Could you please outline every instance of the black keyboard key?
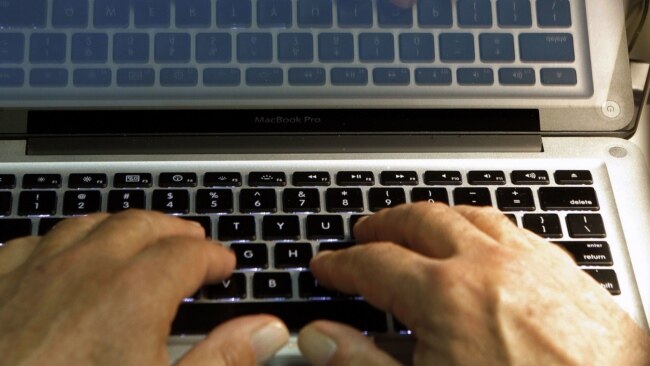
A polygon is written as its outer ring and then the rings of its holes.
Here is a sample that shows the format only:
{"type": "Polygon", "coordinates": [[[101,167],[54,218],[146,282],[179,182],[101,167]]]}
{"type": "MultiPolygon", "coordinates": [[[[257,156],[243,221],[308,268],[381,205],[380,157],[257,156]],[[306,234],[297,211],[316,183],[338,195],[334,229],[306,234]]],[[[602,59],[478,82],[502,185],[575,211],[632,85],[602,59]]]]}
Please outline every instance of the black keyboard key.
{"type": "Polygon", "coordinates": [[[374,177],[374,173],[367,171],[343,171],[337,173],[337,184],[341,186],[371,186],[375,184],[374,177]]]}
{"type": "Polygon", "coordinates": [[[597,281],[601,286],[607,290],[613,295],[620,295],[621,292],[618,280],[616,274],[614,270],[608,269],[586,269],[584,271],[597,281]]]}
{"type": "Polygon", "coordinates": [[[595,190],[590,187],[542,187],[538,192],[541,208],[546,211],[555,210],[599,210],[599,205],[595,190]]]}
{"type": "Polygon", "coordinates": [[[242,189],[240,192],[240,211],[246,213],[273,213],[277,211],[277,206],[276,191],[273,189],[242,189]]]}
{"type": "Polygon", "coordinates": [[[324,250],[333,251],[347,249],[352,247],[357,244],[354,242],[347,241],[345,242],[324,242],[319,244],[318,251],[326,251],[324,250]]]}
{"type": "Polygon", "coordinates": [[[378,310],[363,301],[353,300],[338,300],[334,301],[316,301],[306,302],[284,301],[222,303],[185,303],[181,304],[172,325],[171,335],[207,334],[216,326],[235,317],[264,313],[279,317],[286,324],[290,331],[296,332],[312,321],[320,319],[341,322],[366,332],[387,332],[387,318],[385,313],[378,310]]]}
{"type": "Polygon", "coordinates": [[[294,186],[329,186],[331,183],[330,173],[326,172],[295,172],[292,177],[292,182],[294,186]]]}
{"type": "Polygon", "coordinates": [[[511,174],[511,180],[513,184],[528,185],[545,185],[550,183],[549,175],[546,171],[540,170],[532,170],[530,171],[513,171],[511,174]]]}
{"type": "Polygon", "coordinates": [[[51,230],[60,222],[64,220],[64,218],[41,218],[39,222],[38,231],[38,235],[42,235],[41,236],[46,234],[51,230]]]}
{"type": "Polygon", "coordinates": [[[197,177],[196,173],[161,173],[159,177],[159,187],[196,187],[197,183],[197,177]]]}
{"type": "Polygon", "coordinates": [[[145,192],[140,190],[113,190],[109,192],[108,203],[108,212],[114,213],[117,212],[130,209],[146,209],[146,199],[145,192]]]}
{"type": "Polygon", "coordinates": [[[354,227],[358,221],[362,218],[368,216],[366,215],[351,215],[350,218],[350,235],[353,239],[354,237],[354,227]]]}
{"type": "Polygon", "coordinates": [[[208,216],[183,216],[180,218],[187,220],[193,221],[198,223],[204,228],[206,237],[212,238],[212,225],[211,218],[208,216]]]}
{"type": "Polygon", "coordinates": [[[8,216],[11,214],[12,202],[12,193],[10,192],[0,192],[0,216],[8,216]]]}
{"type": "Polygon", "coordinates": [[[63,215],[84,215],[101,211],[101,206],[102,200],[100,191],[84,190],[86,191],[69,191],[64,193],[63,210],[63,215]]]}
{"type": "Polygon", "coordinates": [[[586,170],[560,170],[553,173],[557,184],[568,185],[588,185],[593,184],[593,180],[591,172],[586,170]]]}
{"type": "Polygon", "coordinates": [[[266,272],[262,273],[255,273],[253,276],[253,296],[256,298],[290,298],[292,295],[292,287],[290,274],[285,272],[266,272]]]}
{"type": "Polygon", "coordinates": [[[18,214],[22,216],[51,216],[56,214],[57,200],[56,192],[52,191],[24,191],[20,193],[18,210],[18,214]]]}
{"type": "Polygon", "coordinates": [[[239,244],[235,243],[230,245],[230,248],[234,251],[236,258],[236,269],[263,269],[268,268],[269,264],[268,250],[266,244],[260,243],[251,243],[239,244]]]}
{"type": "Polygon", "coordinates": [[[242,273],[233,273],[231,277],[218,283],[208,285],[203,288],[203,294],[207,299],[214,300],[225,300],[244,299],[247,295],[246,276],[242,273]]]}
{"type": "Polygon", "coordinates": [[[277,187],[281,187],[287,185],[287,180],[285,172],[251,172],[249,175],[248,182],[250,186],[258,186],[277,187]]]}
{"type": "Polygon", "coordinates": [[[298,286],[299,296],[302,298],[330,298],[334,297],[339,296],[339,293],[324,287],[320,285],[319,281],[311,274],[311,272],[306,271],[299,274],[298,282],[298,286]]]}
{"type": "Polygon", "coordinates": [[[491,206],[492,202],[488,188],[456,188],[453,193],[454,201],[454,205],[462,205],[485,206],[491,206]]]}
{"type": "Polygon", "coordinates": [[[197,213],[233,213],[233,192],[229,189],[198,189],[196,197],[196,209],[197,213]]]}
{"type": "Polygon", "coordinates": [[[114,181],[113,185],[118,188],[142,188],[151,187],[153,182],[152,174],[148,173],[117,173],[114,177],[114,181]]]}
{"type": "Polygon", "coordinates": [[[288,188],[283,191],[283,208],[285,212],[320,212],[320,192],[316,189],[300,189],[288,188]]]}
{"type": "Polygon", "coordinates": [[[411,192],[411,198],[412,202],[428,201],[432,203],[435,202],[442,202],[449,205],[449,199],[448,194],[446,189],[442,188],[414,188],[411,192]]]}
{"type": "Polygon", "coordinates": [[[392,186],[393,185],[418,185],[418,176],[416,172],[412,171],[385,171],[380,173],[380,181],[382,185],[392,186]]]}
{"type": "Polygon", "coordinates": [[[523,227],[531,231],[544,238],[559,238],[563,237],[560,221],[558,216],[554,214],[527,214],[523,216],[523,227]]]}
{"type": "Polygon", "coordinates": [[[238,241],[242,240],[247,241],[251,241],[256,239],[256,233],[255,218],[252,216],[223,216],[219,218],[218,225],[218,239],[224,241],[238,241]]]}
{"type": "Polygon", "coordinates": [[[308,268],[311,259],[313,255],[311,243],[277,243],[274,247],[275,268],[308,268]]]}
{"type": "Polygon", "coordinates": [[[573,257],[577,265],[598,266],[613,266],[613,260],[608,243],[603,241],[559,241],[553,243],[560,246],[570,253],[573,257]]]}
{"type": "Polygon", "coordinates": [[[189,212],[190,207],[189,192],[185,190],[154,190],[152,198],[152,209],[169,214],[185,214],[189,212]]]}
{"type": "Polygon", "coordinates": [[[26,174],[23,178],[23,182],[22,184],[23,188],[28,189],[58,188],[61,187],[62,178],[60,174],[26,174]]]}
{"type": "Polygon", "coordinates": [[[331,188],[326,190],[326,209],[330,212],[360,212],[364,211],[363,198],[361,189],[357,188],[331,188]]]}
{"type": "Polygon", "coordinates": [[[15,188],[16,184],[16,179],[15,175],[11,174],[0,174],[0,189],[11,189],[15,188]]]}
{"type": "Polygon", "coordinates": [[[326,240],[330,239],[335,240],[342,240],[344,237],[344,229],[342,217],[337,215],[310,215],[306,217],[307,238],[311,240],[326,240]]]}
{"type": "Polygon", "coordinates": [[[0,219],[0,243],[5,243],[11,240],[31,235],[32,229],[32,223],[30,219],[0,219]]]}
{"type": "Polygon", "coordinates": [[[535,206],[534,199],[532,190],[528,188],[498,188],[496,191],[496,196],[499,209],[503,211],[535,211],[535,206]]]}
{"type": "Polygon", "coordinates": [[[462,184],[462,176],[460,172],[456,171],[427,171],[424,175],[424,183],[428,185],[458,185],[462,184]]]}
{"type": "Polygon", "coordinates": [[[374,212],[386,208],[390,208],[402,204],[406,203],[406,198],[404,190],[401,188],[371,188],[368,193],[369,197],[369,209],[374,212]]]}
{"type": "Polygon", "coordinates": [[[68,180],[68,187],[71,188],[81,189],[98,188],[105,188],[107,185],[108,179],[106,174],[96,174],[93,173],[89,174],[70,174],[68,180]]]}
{"type": "Polygon", "coordinates": [[[513,224],[517,225],[517,219],[515,215],[513,214],[505,214],[505,215],[513,224]]]}
{"type": "Polygon", "coordinates": [[[238,187],[242,185],[242,177],[240,173],[228,172],[213,172],[204,174],[204,186],[209,187],[238,187]]]}
{"type": "Polygon", "coordinates": [[[568,214],[566,217],[567,228],[570,236],[574,238],[606,238],[606,233],[602,217],[598,214],[568,214]]]}
{"type": "Polygon", "coordinates": [[[262,226],[262,235],[265,240],[298,240],[300,237],[300,224],[298,216],[284,216],[268,215],[263,217],[262,226]]]}
{"type": "Polygon", "coordinates": [[[476,185],[502,185],[506,183],[506,178],[504,172],[500,171],[470,171],[467,175],[469,184],[476,185]]]}

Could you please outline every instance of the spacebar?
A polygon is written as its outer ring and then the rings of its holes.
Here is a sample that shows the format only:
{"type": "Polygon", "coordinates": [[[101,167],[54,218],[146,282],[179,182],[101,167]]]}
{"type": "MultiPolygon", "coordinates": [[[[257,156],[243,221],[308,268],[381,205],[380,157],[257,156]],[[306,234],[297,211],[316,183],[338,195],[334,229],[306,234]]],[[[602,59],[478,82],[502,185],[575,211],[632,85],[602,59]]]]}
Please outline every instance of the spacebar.
{"type": "Polygon", "coordinates": [[[381,333],[387,331],[387,318],[385,313],[374,308],[365,302],[353,300],[334,300],[332,301],[295,302],[266,302],[234,303],[185,303],[181,304],[172,325],[172,335],[206,334],[219,324],[239,316],[257,314],[269,314],[274,315],[282,319],[291,331],[297,331],[313,320],[324,319],[341,322],[352,326],[362,331],[381,333]]]}

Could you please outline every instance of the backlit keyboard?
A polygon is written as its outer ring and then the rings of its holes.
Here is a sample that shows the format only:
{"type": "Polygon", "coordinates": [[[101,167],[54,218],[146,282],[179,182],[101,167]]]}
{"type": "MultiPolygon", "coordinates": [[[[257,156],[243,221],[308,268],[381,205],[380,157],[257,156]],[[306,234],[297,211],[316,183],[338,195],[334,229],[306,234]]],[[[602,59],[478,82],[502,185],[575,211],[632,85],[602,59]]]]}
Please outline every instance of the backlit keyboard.
{"type": "Polygon", "coordinates": [[[342,321],[368,332],[408,332],[400,324],[355,296],[340,294],[320,286],[308,270],[311,258],[321,250],[338,250],[355,245],[352,227],[359,218],[403,203],[425,201],[497,207],[519,226],[532,231],[565,249],[574,256],[575,262],[614,295],[622,293],[613,267],[617,243],[601,201],[607,199],[591,170],[482,170],[478,169],[458,170],[446,168],[438,170],[384,170],[368,169],[328,171],[324,170],[276,171],[125,171],[110,173],[77,171],[65,174],[50,172],[20,174],[0,172],[0,243],[25,235],[43,235],[64,218],[105,211],[116,212],[131,208],[154,210],[196,221],[204,227],[206,234],[224,243],[233,250],[237,258],[237,268],[233,276],[225,281],[204,287],[182,304],[173,327],[173,334],[196,334],[209,332],[213,326],[237,315],[265,312],[280,316],[293,331],[313,320],[322,318],[342,321]]]}
{"type": "Polygon", "coordinates": [[[542,97],[590,96],[592,91],[585,13],[584,0],[419,0],[414,8],[402,9],[384,0],[0,0],[0,104],[13,105],[18,101],[30,101],[34,104],[58,101],[59,105],[96,105],[106,100],[138,103],[143,105],[172,100],[180,105],[219,98],[233,100],[240,98],[274,98],[291,96],[348,98],[352,96],[431,97],[477,96],[542,97]]]}

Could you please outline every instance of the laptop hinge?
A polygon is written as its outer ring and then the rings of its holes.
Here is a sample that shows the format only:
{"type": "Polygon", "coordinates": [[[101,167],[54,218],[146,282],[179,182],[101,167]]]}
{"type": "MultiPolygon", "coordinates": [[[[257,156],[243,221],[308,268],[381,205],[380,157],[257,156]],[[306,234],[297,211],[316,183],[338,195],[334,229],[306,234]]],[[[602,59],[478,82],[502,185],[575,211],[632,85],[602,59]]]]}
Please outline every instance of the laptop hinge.
{"type": "Polygon", "coordinates": [[[493,134],[478,133],[474,134],[359,135],[271,135],[259,136],[242,135],[208,136],[164,136],[96,137],[34,137],[27,140],[27,155],[87,155],[182,154],[287,154],[362,153],[428,153],[432,152],[451,153],[482,152],[543,152],[541,135],[533,133],[509,134],[493,134]]]}

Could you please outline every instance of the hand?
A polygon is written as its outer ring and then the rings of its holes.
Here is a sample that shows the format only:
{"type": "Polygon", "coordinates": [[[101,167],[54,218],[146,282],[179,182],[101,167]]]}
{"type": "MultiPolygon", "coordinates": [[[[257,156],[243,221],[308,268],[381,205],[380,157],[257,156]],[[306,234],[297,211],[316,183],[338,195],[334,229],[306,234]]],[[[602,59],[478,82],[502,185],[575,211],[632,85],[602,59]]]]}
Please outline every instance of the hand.
{"type": "MultiPolygon", "coordinates": [[[[342,251],[321,253],[312,260],[311,270],[322,284],[349,293],[361,294],[371,304],[394,315],[414,333],[417,340],[413,361],[415,365],[650,365],[650,339],[613,300],[611,295],[580,269],[564,251],[527,231],[519,229],[496,209],[461,206],[450,208],[441,204],[419,203],[382,211],[358,223],[353,230],[360,245],[342,251]]],[[[302,351],[315,365],[393,365],[397,363],[358,332],[337,323],[320,321],[310,324],[301,331],[299,342],[302,351]]]]}
{"type": "MultiPolygon", "coordinates": [[[[235,257],[229,250],[207,239],[201,225],[153,212],[129,211],[112,216],[100,214],[63,221],[44,237],[30,237],[8,242],[0,251],[0,365],[168,365],[166,346],[172,320],[182,299],[193,294],[202,284],[228,278],[235,265],[235,257]]],[[[251,365],[271,357],[288,339],[288,330],[278,319],[270,316],[250,316],[225,323],[216,329],[179,361],[178,365],[206,364],[217,365],[251,365]]]]}

